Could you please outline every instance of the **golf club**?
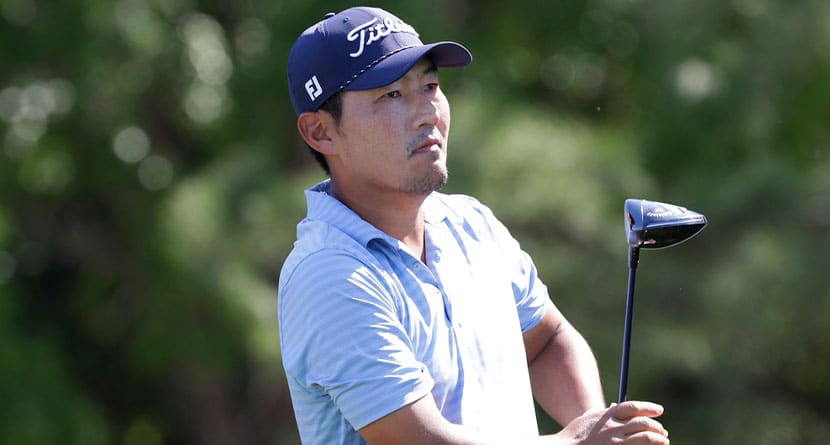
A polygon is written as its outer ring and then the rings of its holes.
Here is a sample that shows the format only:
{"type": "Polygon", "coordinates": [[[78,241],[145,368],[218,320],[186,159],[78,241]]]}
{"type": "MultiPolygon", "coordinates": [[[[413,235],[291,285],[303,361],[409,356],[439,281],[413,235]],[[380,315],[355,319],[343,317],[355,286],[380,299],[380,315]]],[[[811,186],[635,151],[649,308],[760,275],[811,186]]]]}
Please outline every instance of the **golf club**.
{"type": "Polygon", "coordinates": [[[680,243],[692,237],[702,230],[708,223],[706,217],[701,214],[676,205],[638,199],[625,199],[625,229],[629,250],[628,254],[629,268],[623,345],[618,403],[626,401],[634,296],[634,290],[636,270],[639,260],[639,249],[657,249],[670,247],[680,243]]]}

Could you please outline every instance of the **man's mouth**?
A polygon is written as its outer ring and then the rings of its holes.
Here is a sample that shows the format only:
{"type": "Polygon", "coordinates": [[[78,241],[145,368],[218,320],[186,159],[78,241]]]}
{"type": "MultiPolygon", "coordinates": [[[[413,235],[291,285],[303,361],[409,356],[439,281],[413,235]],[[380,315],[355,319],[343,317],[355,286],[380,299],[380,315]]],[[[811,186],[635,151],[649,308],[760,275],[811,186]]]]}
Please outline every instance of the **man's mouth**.
{"type": "Polygon", "coordinates": [[[442,146],[440,140],[436,138],[430,136],[421,141],[410,153],[410,156],[423,153],[428,153],[440,150],[442,146]]]}

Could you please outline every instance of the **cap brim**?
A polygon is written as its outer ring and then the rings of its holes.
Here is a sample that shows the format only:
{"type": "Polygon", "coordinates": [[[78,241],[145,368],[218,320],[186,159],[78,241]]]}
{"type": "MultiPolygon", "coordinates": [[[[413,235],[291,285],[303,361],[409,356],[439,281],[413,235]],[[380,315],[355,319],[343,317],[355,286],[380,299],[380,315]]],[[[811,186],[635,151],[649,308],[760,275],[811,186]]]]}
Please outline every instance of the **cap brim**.
{"type": "Polygon", "coordinates": [[[381,61],[358,76],[343,89],[346,90],[361,90],[377,88],[390,84],[403,76],[420,60],[425,56],[429,57],[434,64],[439,67],[462,67],[472,63],[472,56],[469,50],[458,43],[445,41],[403,49],[381,61]]]}

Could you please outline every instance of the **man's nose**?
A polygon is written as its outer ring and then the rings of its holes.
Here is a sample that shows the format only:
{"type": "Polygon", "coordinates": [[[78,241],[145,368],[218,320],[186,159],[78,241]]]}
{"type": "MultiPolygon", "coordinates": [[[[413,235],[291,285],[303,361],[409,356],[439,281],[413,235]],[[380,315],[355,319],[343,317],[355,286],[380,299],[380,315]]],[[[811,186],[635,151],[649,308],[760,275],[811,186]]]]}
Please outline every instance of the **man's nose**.
{"type": "Polygon", "coordinates": [[[439,95],[433,93],[429,94],[425,94],[419,99],[417,120],[416,121],[416,127],[419,128],[423,126],[435,126],[441,119],[441,108],[439,95]]]}

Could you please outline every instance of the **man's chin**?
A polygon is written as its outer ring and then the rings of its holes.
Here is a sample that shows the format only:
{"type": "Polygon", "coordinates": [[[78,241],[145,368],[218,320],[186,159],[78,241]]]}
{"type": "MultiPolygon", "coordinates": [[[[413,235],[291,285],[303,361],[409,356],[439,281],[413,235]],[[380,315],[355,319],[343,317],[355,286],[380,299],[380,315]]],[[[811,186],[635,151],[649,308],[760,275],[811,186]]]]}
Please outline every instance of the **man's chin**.
{"type": "Polygon", "coordinates": [[[448,173],[445,169],[440,171],[434,171],[429,175],[422,178],[414,183],[410,184],[409,193],[415,195],[426,196],[435,191],[439,190],[445,186],[448,180],[448,173]]]}

